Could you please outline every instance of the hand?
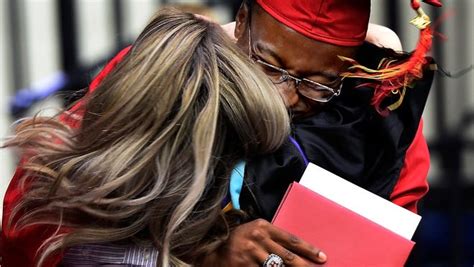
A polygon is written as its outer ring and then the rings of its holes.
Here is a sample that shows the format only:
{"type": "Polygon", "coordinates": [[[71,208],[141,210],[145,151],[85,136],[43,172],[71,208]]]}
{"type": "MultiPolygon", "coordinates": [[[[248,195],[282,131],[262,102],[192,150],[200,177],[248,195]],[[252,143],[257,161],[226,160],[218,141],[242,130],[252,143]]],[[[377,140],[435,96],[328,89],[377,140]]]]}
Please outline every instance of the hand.
{"type": "Polygon", "coordinates": [[[279,255],[283,259],[286,266],[312,266],[318,263],[324,263],[327,258],[323,252],[295,236],[284,231],[262,219],[258,219],[248,223],[240,225],[232,231],[225,245],[216,251],[205,260],[202,266],[227,266],[231,267],[240,266],[261,266],[269,254],[273,253],[279,255]]]}
{"type": "Polygon", "coordinates": [[[237,41],[234,34],[235,26],[235,22],[236,21],[232,22],[222,25],[221,26],[228,36],[235,42],[237,41]]]}

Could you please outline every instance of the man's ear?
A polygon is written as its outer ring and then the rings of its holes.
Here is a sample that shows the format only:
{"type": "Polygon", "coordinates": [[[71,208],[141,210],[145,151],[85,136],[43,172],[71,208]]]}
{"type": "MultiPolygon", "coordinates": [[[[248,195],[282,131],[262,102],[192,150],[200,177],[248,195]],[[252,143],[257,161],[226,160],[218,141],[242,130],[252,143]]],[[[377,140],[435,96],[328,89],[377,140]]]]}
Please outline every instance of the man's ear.
{"type": "Polygon", "coordinates": [[[243,1],[237,13],[236,18],[235,17],[236,23],[234,33],[235,38],[238,40],[242,38],[246,38],[246,30],[248,21],[249,11],[248,5],[243,1]]]}

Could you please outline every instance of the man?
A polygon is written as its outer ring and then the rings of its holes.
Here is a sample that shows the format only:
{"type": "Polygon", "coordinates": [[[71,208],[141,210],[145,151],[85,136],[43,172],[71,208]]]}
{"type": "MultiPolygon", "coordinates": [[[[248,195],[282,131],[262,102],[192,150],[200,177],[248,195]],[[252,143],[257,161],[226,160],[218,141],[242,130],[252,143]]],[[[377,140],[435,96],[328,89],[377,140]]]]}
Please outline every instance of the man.
{"type": "MultiPolygon", "coordinates": [[[[376,69],[383,58],[403,59],[388,51],[364,42],[368,25],[370,1],[347,1],[339,0],[299,1],[258,0],[245,2],[236,16],[235,36],[238,44],[262,69],[276,85],[286,100],[293,117],[293,133],[291,142],[272,155],[250,160],[246,165],[244,182],[239,205],[253,218],[265,218],[241,225],[232,232],[226,246],[216,253],[214,263],[225,260],[228,266],[249,266],[262,263],[272,259],[271,254],[276,254],[288,265],[299,266],[309,264],[304,258],[320,263],[331,257],[269,224],[289,184],[300,179],[308,160],[413,212],[417,211],[417,203],[428,190],[426,178],[429,167],[429,153],[422,132],[421,117],[433,76],[433,71],[424,68],[423,76],[407,90],[401,105],[391,113],[380,115],[370,103],[374,93],[367,80],[349,79],[339,79],[349,66],[345,61],[340,60],[339,56],[354,58],[365,66],[376,69]],[[311,257],[310,251],[315,251],[317,258],[311,257]]],[[[388,98],[382,102],[383,109],[399,100],[388,98]]]]}

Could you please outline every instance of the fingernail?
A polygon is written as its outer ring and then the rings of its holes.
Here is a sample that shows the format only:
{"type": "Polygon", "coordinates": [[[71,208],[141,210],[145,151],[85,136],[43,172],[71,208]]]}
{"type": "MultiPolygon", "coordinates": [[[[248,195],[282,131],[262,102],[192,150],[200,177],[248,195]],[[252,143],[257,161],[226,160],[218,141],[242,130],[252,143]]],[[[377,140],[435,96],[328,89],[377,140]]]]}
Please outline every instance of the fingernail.
{"type": "Polygon", "coordinates": [[[318,256],[319,260],[324,261],[328,260],[327,259],[327,256],[324,252],[320,251],[319,250],[318,256]]]}

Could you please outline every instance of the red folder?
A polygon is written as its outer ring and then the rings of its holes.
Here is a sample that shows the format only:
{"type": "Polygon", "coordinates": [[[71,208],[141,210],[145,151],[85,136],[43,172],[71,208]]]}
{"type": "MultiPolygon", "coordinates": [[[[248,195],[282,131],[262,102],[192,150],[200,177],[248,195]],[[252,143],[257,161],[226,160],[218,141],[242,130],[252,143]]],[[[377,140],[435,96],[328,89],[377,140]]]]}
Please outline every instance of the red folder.
{"type": "Polygon", "coordinates": [[[403,266],[407,259],[414,245],[413,242],[379,225],[301,185],[294,182],[289,188],[273,220],[273,224],[305,240],[326,253],[328,259],[324,266],[372,266],[376,267],[403,266]]]}

